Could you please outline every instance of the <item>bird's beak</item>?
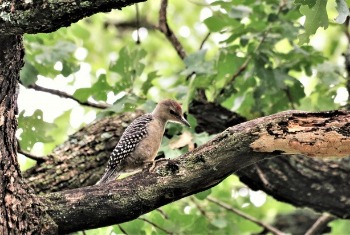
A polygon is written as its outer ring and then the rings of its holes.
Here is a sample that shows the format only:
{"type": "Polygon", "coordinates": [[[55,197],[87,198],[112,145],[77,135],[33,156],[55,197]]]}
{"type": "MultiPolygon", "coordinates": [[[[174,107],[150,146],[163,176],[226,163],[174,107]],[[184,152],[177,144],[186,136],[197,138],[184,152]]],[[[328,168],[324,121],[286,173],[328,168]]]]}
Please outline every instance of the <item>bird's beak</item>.
{"type": "Polygon", "coordinates": [[[190,125],[186,119],[182,116],[181,115],[181,120],[180,118],[181,123],[189,127],[190,127],[190,125]]]}

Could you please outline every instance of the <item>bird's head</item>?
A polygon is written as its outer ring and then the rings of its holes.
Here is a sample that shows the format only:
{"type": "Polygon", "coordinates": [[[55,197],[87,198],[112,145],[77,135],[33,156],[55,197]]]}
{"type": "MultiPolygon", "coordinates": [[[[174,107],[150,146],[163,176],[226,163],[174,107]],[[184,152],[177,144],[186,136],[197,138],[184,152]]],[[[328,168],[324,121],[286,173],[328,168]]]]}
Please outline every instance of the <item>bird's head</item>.
{"type": "Polygon", "coordinates": [[[190,125],[186,119],[184,118],[182,110],[181,105],[177,102],[174,100],[168,99],[162,101],[158,103],[155,109],[152,114],[157,116],[161,118],[166,121],[175,122],[183,124],[189,127],[190,127],[190,125]]]}

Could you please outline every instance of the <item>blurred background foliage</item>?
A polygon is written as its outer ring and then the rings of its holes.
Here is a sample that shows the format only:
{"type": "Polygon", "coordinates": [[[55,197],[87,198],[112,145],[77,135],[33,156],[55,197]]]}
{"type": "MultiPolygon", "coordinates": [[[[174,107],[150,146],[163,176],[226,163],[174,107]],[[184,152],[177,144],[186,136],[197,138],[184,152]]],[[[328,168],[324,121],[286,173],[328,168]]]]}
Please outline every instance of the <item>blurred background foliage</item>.
{"type": "MultiPolygon", "coordinates": [[[[348,108],[350,83],[349,74],[349,0],[294,0],[271,0],[263,1],[249,0],[235,1],[192,0],[188,1],[170,1],[167,8],[167,23],[178,39],[185,54],[184,58],[180,57],[174,44],[158,29],[160,1],[150,1],[107,13],[97,14],[50,34],[25,35],[25,65],[21,72],[21,83],[19,101],[19,128],[17,134],[22,151],[38,155],[46,155],[56,146],[60,144],[81,127],[99,118],[140,108],[149,112],[160,99],[173,98],[182,102],[186,112],[193,98],[213,102],[250,119],[289,109],[312,111],[348,108]]],[[[249,234],[262,232],[263,228],[212,202],[208,198],[215,198],[268,224],[273,222],[277,215],[294,212],[295,208],[287,204],[278,202],[261,192],[254,192],[239,182],[237,177],[231,176],[223,182],[210,190],[165,206],[134,221],[114,226],[87,231],[83,234],[162,234],[166,233],[187,234],[249,234]]],[[[194,128],[190,129],[169,125],[168,131],[174,139],[164,138],[161,150],[168,158],[177,157],[195,144],[200,145],[212,137],[206,133],[195,133],[194,128]]],[[[331,223],[331,234],[346,234],[350,225],[348,221],[338,220],[331,223]]],[[[20,154],[20,162],[23,170],[33,166],[35,162],[20,154]]],[[[188,115],[192,126],[196,126],[195,117],[188,115]]]]}

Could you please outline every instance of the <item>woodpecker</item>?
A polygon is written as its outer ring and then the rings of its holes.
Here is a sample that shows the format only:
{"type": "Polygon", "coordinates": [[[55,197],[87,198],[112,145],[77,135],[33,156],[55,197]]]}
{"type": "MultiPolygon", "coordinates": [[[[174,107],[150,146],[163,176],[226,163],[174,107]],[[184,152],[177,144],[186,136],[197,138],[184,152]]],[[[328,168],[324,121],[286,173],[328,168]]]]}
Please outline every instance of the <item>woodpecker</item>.
{"type": "Polygon", "coordinates": [[[181,106],[178,102],[168,99],[158,103],[152,113],[144,114],[133,121],[126,129],[111,154],[104,174],[100,180],[95,184],[103,184],[115,179],[122,173],[131,172],[144,168],[148,163],[153,163],[151,169],[154,167],[155,159],[160,146],[167,121],[183,124],[190,127],[190,125],[183,115],[181,106]]]}

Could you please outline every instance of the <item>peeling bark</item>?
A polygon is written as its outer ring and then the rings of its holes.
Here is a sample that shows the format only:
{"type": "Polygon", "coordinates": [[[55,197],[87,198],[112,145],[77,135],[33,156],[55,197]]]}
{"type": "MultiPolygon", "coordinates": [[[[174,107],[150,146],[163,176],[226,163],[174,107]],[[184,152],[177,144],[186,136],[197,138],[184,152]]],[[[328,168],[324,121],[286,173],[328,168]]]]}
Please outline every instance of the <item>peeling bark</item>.
{"type": "Polygon", "coordinates": [[[290,154],[300,154],[309,156],[326,157],[344,157],[349,156],[350,148],[350,122],[349,117],[343,115],[342,111],[331,111],[333,112],[311,114],[305,113],[295,114],[283,122],[270,125],[262,131],[256,134],[260,137],[250,145],[255,151],[264,152],[282,151],[283,153],[290,154]]]}

